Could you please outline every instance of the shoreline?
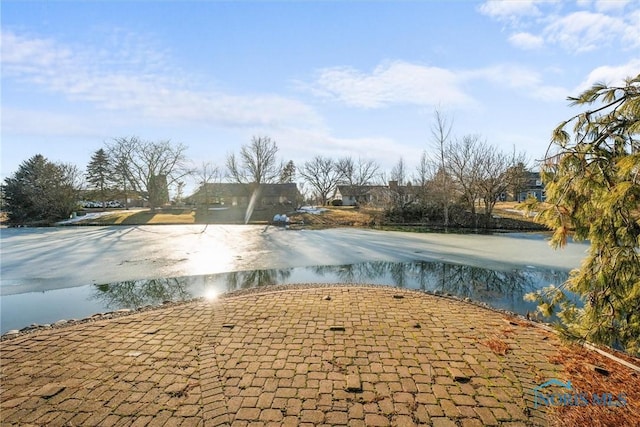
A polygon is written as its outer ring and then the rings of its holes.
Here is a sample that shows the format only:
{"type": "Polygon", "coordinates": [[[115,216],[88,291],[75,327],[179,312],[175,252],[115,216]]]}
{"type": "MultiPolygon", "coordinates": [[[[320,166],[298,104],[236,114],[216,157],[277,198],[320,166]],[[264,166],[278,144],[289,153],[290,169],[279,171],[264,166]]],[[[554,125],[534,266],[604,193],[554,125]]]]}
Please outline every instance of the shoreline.
{"type": "MultiPolygon", "coordinates": [[[[493,307],[486,303],[465,297],[461,297],[448,293],[436,291],[403,288],[392,285],[360,283],[300,283],[296,284],[288,284],[264,286],[235,290],[228,292],[217,294],[215,299],[225,299],[246,296],[254,294],[261,294],[276,293],[286,291],[303,291],[309,289],[325,288],[329,290],[347,286],[366,289],[375,289],[380,288],[421,293],[464,303],[489,310],[501,315],[509,316],[543,325],[549,324],[529,319],[522,315],[508,310],[493,307]]],[[[5,341],[42,331],[63,328],[103,320],[116,318],[154,310],[160,310],[178,306],[206,302],[208,297],[195,297],[186,300],[178,301],[166,301],[159,305],[147,305],[133,309],[121,309],[113,311],[101,312],[79,319],[62,319],[52,324],[41,325],[33,324],[20,329],[8,331],[0,335],[0,341],[5,341]]]]}

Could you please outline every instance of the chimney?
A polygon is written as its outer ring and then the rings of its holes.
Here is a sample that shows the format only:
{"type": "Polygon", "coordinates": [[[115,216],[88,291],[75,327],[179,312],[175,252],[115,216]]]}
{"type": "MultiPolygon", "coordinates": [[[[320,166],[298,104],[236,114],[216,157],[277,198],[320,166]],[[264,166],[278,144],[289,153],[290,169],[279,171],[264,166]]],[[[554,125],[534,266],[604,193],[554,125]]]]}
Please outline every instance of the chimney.
{"type": "Polygon", "coordinates": [[[389,188],[394,191],[397,191],[398,189],[398,181],[394,181],[389,181],[389,188]]]}

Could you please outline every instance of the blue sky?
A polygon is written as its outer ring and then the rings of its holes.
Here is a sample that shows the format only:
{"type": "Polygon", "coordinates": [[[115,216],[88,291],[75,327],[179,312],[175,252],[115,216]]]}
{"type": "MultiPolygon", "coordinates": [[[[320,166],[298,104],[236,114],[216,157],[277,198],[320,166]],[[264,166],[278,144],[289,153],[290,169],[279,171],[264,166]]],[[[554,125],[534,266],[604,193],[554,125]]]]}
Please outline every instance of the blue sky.
{"type": "Polygon", "coordinates": [[[80,1],[10,1],[2,1],[2,113],[1,178],[11,175],[22,161],[40,152],[52,161],[71,162],[84,169],[92,153],[114,138],[134,135],[147,140],[170,140],[185,144],[195,167],[205,161],[223,166],[225,157],[255,136],[268,136],[277,141],[283,161],[291,159],[299,165],[319,154],[336,158],[348,155],[374,160],[389,171],[401,156],[413,171],[423,150],[432,150],[431,130],[436,107],[452,120],[454,137],[476,134],[505,151],[525,151],[532,160],[544,155],[552,128],[578,111],[565,100],[595,82],[620,83],[623,78],[640,73],[640,3],[633,1],[356,1],[80,1]]]}

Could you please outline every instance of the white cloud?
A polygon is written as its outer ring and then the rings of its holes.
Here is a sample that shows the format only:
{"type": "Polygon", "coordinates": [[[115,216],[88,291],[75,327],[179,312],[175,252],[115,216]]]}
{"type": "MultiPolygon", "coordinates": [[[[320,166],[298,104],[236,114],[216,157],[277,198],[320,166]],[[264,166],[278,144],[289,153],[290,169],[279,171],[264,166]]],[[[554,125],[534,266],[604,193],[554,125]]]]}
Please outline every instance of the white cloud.
{"type": "Polygon", "coordinates": [[[365,108],[377,108],[397,104],[408,104],[430,106],[442,104],[451,105],[463,105],[471,103],[472,99],[460,89],[460,83],[454,72],[443,68],[418,65],[400,61],[395,61],[382,64],[377,67],[369,74],[347,67],[331,68],[321,70],[318,77],[311,87],[312,91],[317,95],[337,99],[348,105],[365,108]]]}
{"type": "Polygon", "coordinates": [[[509,37],[509,42],[516,47],[526,50],[534,50],[543,47],[544,43],[544,39],[539,36],[524,32],[520,32],[514,34],[509,37]]]}
{"type": "Polygon", "coordinates": [[[627,44],[630,48],[640,48],[640,7],[638,10],[631,12],[625,14],[628,24],[621,30],[623,42],[627,44]]]}
{"type": "Polygon", "coordinates": [[[516,1],[494,0],[488,0],[478,8],[480,12],[488,16],[502,20],[516,20],[523,16],[536,16],[540,14],[538,7],[536,6],[537,0],[520,0],[516,1]]]}
{"type": "Polygon", "coordinates": [[[545,37],[550,43],[555,43],[560,45],[569,51],[582,52],[587,52],[611,43],[615,38],[620,36],[621,31],[625,28],[625,23],[620,19],[608,16],[603,14],[584,11],[579,11],[558,19],[546,27],[544,31],[545,37]]]}
{"type": "Polygon", "coordinates": [[[488,1],[479,8],[480,12],[506,24],[506,29],[510,32],[509,41],[515,47],[527,50],[547,46],[556,45],[571,53],[581,53],[609,47],[616,44],[626,50],[640,47],[640,4],[624,0],[576,1],[577,8],[568,2],[530,1],[488,1]]]}
{"type": "Polygon", "coordinates": [[[574,96],[587,89],[596,83],[606,83],[604,84],[615,86],[624,84],[624,80],[629,77],[634,77],[640,74],[640,59],[635,59],[628,62],[628,63],[616,66],[600,66],[591,71],[586,78],[575,90],[574,96]]]}
{"type": "Polygon", "coordinates": [[[56,46],[52,40],[46,39],[33,39],[22,37],[8,31],[2,31],[0,36],[2,56],[3,72],[18,73],[34,72],[39,68],[48,68],[54,66],[63,64],[68,65],[72,55],[70,50],[56,46]]]}
{"type": "Polygon", "coordinates": [[[562,87],[546,85],[541,74],[529,68],[511,64],[500,64],[482,68],[462,70],[451,70],[396,61],[380,65],[368,74],[346,67],[321,70],[316,81],[309,85],[310,90],[318,96],[338,101],[348,106],[365,109],[386,108],[400,105],[409,105],[465,108],[478,106],[481,101],[474,99],[471,93],[465,91],[464,87],[475,87],[484,82],[510,90],[516,90],[520,95],[544,101],[556,101],[565,99],[569,91],[562,87]]]}
{"type": "Polygon", "coordinates": [[[490,67],[467,71],[463,75],[470,80],[484,80],[507,88],[514,89],[523,95],[532,98],[545,101],[558,101],[566,98],[567,94],[567,90],[563,87],[544,85],[542,76],[537,72],[525,67],[508,64],[501,64],[490,67]]]}
{"type": "Polygon", "coordinates": [[[101,110],[120,111],[129,111],[132,116],[158,121],[163,125],[169,121],[182,123],[201,122],[226,126],[256,126],[317,125],[321,120],[313,109],[300,101],[270,94],[260,94],[241,96],[214,90],[199,90],[193,83],[184,83],[192,79],[180,70],[173,70],[167,66],[162,55],[151,47],[143,45],[131,46],[131,39],[121,50],[113,49],[113,54],[108,51],[62,46],[52,40],[29,37],[2,30],[2,59],[3,79],[9,78],[21,83],[40,86],[51,93],[60,94],[72,101],[87,102],[101,110]]]}
{"type": "Polygon", "coordinates": [[[595,3],[595,9],[600,12],[619,11],[624,9],[626,5],[631,2],[628,0],[596,0],[595,3]]]}

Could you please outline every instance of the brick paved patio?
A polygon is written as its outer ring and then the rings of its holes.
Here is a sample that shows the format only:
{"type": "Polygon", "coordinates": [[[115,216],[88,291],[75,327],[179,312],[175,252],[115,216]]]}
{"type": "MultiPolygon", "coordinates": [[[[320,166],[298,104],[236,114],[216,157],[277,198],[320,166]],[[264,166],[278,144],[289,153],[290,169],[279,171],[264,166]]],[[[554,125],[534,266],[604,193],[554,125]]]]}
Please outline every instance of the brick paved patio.
{"type": "Polygon", "coordinates": [[[200,301],[125,316],[32,333],[2,342],[0,415],[3,425],[202,426],[275,426],[348,425],[352,426],[421,425],[470,427],[488,425],[522,426],[545,425],[545,413],[534,407],[533,387],[550,378],[563,378],[562,367],[548,360],[562,346],[556,337],[524,321],[460,301],[409,290],[346,285],[268,290],[221,298],[213,302],[200,301]]]}

